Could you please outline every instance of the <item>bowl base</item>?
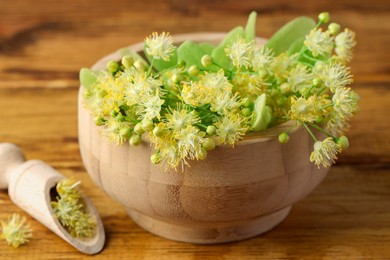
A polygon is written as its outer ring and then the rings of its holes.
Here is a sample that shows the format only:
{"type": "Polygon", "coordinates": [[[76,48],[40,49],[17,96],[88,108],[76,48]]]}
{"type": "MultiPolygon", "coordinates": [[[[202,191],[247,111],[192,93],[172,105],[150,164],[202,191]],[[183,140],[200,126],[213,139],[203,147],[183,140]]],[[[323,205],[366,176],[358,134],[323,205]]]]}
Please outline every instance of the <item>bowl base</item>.
{"type": "Polygon", "coordinates": [[[132,210],[128,210],[128,213],[134,222],[147,231],[156,235],[175,241],[199,244],[213,244],[237,241],[247,239],[264,233],[275,227],[285,219],[293,206],[289,206],[278,211],[257,218],[239,222],[225,222],[203,224],[191,224],[169,223],[143,214],[132,210]]]}

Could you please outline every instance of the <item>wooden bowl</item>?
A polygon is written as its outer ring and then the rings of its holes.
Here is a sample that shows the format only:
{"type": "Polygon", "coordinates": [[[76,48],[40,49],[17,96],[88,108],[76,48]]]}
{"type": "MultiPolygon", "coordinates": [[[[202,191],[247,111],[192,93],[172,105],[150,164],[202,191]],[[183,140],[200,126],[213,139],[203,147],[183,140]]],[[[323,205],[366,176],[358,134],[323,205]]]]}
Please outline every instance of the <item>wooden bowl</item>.
{"type": "MultiPolygon", "coordinates": [[[[83,88],[81,85],[79,95],[79,140],[81,153],[84,164],[91,178],[110,196],[125,206],[130,217],[139,225],[150,232],[169,239],[193,243],[210,244],[241,240],[267,232],[286,218],[294,203],[308,195],[325,177],[328,169],[319,169],[308,160],[313,147],[313,141],[303,127],[298,127],[293,130],[288,143],[280,145],[276,136],[295,122],[288,122],[265,131],[249,135],[237,143],[234,148],[227,146],[219,147],[208,153],[207,159],[190,162],[191,167],[186,167],[183,173],[172,171],[165,172],[160,166],[153,165],[149,160],[153,149],[149,144],[144,142],[136,147],[126,144],[119,146],[111,143],[99,134],[99,127],[95,125],[89,112],[83,106],[82,96],[83,88]]],[[[204,33],[179,35],[174,37],[176,44],[188,39],[213,43],[219,43],[225,34],[219,33],[204,33]]],[[[122,59],[118,51],[99,60],[91,69],[103,69],[107,61],[122,59]]],[[[134,51],[142,51],[143,42],[127,47],[134,51]]],[[[256,39],[260,44],[266,41],[263,39],[256,39]]]]}

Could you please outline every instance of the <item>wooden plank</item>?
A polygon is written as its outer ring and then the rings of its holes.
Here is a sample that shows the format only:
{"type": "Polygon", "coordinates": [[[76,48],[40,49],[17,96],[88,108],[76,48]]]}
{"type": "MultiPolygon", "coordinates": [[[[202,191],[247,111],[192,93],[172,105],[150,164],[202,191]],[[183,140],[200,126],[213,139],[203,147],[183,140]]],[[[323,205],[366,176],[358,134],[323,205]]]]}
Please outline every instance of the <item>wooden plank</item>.
{"type": "MultiPolygon", "coordinates": [[[[63,166],[57,168],[64,174],[68,176],[72,175],[82,180],[84,192],[92,199],[101,215],[106,228],[107,242],[104,251],[95,257],[98,259],[114,258],[139,259],[192,259],[200,257],[207,259],[234,259],[238,258],[253,259],[338,259],[345,257],[352,259],[366,258],[373,259],[384,259],[390,257],[390,252],[387,246],[390,242],[390,187],[390,174],[389,169],[377,169],[345,166],[332,168],[330,174],[320,186],[308,197],[297,204],[284,222],[273,230],[259,237],[236,243],[202,246],[170,241],[147,233],[133,223],[127,216],[123,208],[117,203],[112,200],[95,186],[84,171],[63,166]]],[[[15,250],[0,242],[0,257],[7,259],[24,259],[27,255],[33,259],[57,259],[88,258],[72,248],[34,220],[28,217],[30,223],[35,231],[32,241],[27,245],[15,250]]],[[[22,212],[8,200],[6,193],[0,191],[0,219],[4,218],[13,212],[22,212]]],[[[44,157],[46,152],[39,155],[44,157]]]]}

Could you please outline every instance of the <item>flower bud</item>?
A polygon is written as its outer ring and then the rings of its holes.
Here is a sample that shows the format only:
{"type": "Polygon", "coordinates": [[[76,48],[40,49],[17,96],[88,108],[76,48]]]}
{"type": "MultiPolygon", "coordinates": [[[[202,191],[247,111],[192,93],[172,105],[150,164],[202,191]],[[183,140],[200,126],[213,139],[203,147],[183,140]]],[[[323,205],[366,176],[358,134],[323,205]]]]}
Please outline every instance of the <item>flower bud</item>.
{"type": "Polygon", "coordinates": [[[106,66],[107,70],[112,73],[114,73],[118,70],[118,66],[119,67],[117,62],[113,60],[112,60],[110,61],[106,64],[106,66]]]}
{"type": "Polygon", "coordinates": [[[114,118],[118,115],[118,111],[117,111],[114,109],[110,111],[110,116],[114,118]]]}
{"type": "Polygon", "coordinates": [[[330,33],[330,34],[335,35],[339,33],[340,29],[340,25],[336,23],[331,23],[330,25],[329,23],[328,29],[330,33]]]}
{"type": "Polygon", "coordinates": [[[137,123],[134,128],[134,132],[139,135],[141,135],[145,132],[143,128],[141,123],[137,123]]]}
{"type": "Polygon", "coordinates": [[[290,93],[292,89],[290,84],[286,82],[284,83],[280,86],[281,93],[285,95],[286,94],[290,93]]]}
{"type": "Polygon", "coordinates": [[[188,72],[191,76],[197,76],[199,73],[200,72],[196,65],[193,65],[189,67],[188,72]]]}
{"type": "Polygon", "coordinates": [[[157,152],[153,154],[150,158],[151,162],[154,164],[159,164],[161,161],[161,155],[157,152]]]}
{"type": "Polygon", "coordinates": [[[343,150],[348,148],[349,146],[349,141],[347,137],[346,136],[342,136],[338,138],[337,137],[336,142],[339,146],[340,144],[341,149],[343,150]]]}
{"type": "Polygon", "coordinates": [[[244,115],[246,117],[250,116],[252,113],[251,109],[249,108],[243,108],[241,111],[242,115],[244,115]]]}
{"type": "Polygon", "coordinates": [[[105,120],[104,119],[103,117],[99,116],[95,116],[94,119],[94,123],[98,126],[99,126],[103,125],[105,120]]]}
{"type": "Polygon", "coordinates": [[[154,129],[154,125],[152,121],[148,120],[143,120],[142,123],[142,129],[146,132],[152,131],[154,129]]]}
{"type": "Polygon", "coordinates": [[[321,79],[319,78],[314,78],[312,81],[313,86],[317,87],[318,86],[321,84],[321,79]]]}
{"type": "Polygon", "coordinates": [[[215,133],[216,129],[217,128],[213,125],[209,125],[206,130],[207,134],[212,135],[215,133]]]}
{"type": "Polygon", "coordinates": [[[202,160],[206,159],[207,155],[207,150],[204,148],[202,148],[200,153],[198,154],[197,158],[201,160],[202,160]]]}
{"type": "Polygon", "coordinates": [[[156,126],[153,130],[153,134],[157,137],[161,137],[165,134],[165,130],[161,127],[160,126],[156,126]]]}
{"type": "Polygon", "coordinates": [[[320,13],[318,17],[319,21],[321,21],[321,23],[328,23],[330,18],[330,16],[328,12],[324,12],[320,13]]]}
{"type": "Polygon", "coordinates": [[[207,150],[207,151],[215,149],[215,142],[212,140],[214,139],[208,138],[203,142],[202,146],[207,150]]]}
{"type": "Polygon", "coordinates": [[[213,60],[211,56],[209,55],[204,55],[201,59],[201,64],[205,67],[211,66],[213,62],[213,60]]]}
{"type": "Polygon", "coordinates": [[[120,136],[124,138],[129,138],[131,134],[131,130],[130,127],[123,127],[119,132],[120,136]]]}
{"type": "Polygon", "coordinates": [[[118,122],[124,122],[125,120],[125,116],[123,116],[123,115],[119,113],[115,118],[118,122]]]}
{"type": "Polygon", "coordinates": [[[123,57],[121,61],[122,65],[126,68],[128,68],[132,67],[132,66],[134,63],[134,58],[132,56],[128,55],[127,55],[123,57]]]}
{"type": "Polygon", "coordinates": [[[141,71],[145,71],[145,66],[143,62],[141,61],[143,60],[138,59],[140,60],[136,60],[133,65],[134,65],[134,66],[137,70],[143,72],[141,71]]]}
{"type": "Polygon", "coordinates": [[[282,132],[284,133],[279,134],[278,141],[279,139],[279,142],[283,144],[288,142],[289,140],[289,136],[286,132],[282,132]]]}
{"type": "Polygon", "coordinates": [[[243,100],[242,98],[241,105],[247,108],[251,106],[252,103],[249,98],[245,97],[243,100]]]}
{"type": "Polygon", "coordinates": [[[134,146],[136,146],[142,143],[142,140],[140,135],[134,134],[136,135],[132,135],[129,141],[130,144],[134,146]]]}
{"type": "Polygon", "coordinates": [[[180,78],[178,74],[176,73],[174,73],[171,78],[172,83],[178,83],[180,80],[180,78]]]}

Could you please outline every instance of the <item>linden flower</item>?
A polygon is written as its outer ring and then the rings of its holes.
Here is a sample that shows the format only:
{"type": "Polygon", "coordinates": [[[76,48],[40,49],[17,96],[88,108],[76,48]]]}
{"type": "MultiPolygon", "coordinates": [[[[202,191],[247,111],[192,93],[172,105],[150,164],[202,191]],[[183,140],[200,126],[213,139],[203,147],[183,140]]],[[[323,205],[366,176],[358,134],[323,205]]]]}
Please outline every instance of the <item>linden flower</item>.
{"type": "Polygon", "coordinates": [[[329,137],[322,141],[316,141],[314,144],[314,149],[310,156],[310,161],[315,163],[318,167],[319,169],[320,165],[321,165],[325,167],[329,167],[331,164],[335,162],[336,157],[337,153],[341,152],[341,149],[339,145],[334,142],[333,138],[329,137]]]}
{"type": "Polygon", "coordinates": [[[291,108],[289,112],[289,115],[292,120],[296,120],[300,122],[311,122],[315,121],[320,114],[319,113],[316,108],[316,96],[311,96],[307,99],[300,97],[299,98],[293,97],[291,99],[291,108]]]}
{"type": "Polygon", "coordinates": [[[324,32],[323,33],[321,28],[317,29],[313,29],[310,33],[310,34],[306,36],[306,40],[304,42],[305,45],[308,49],[312,53],[315,58],[319,55],[323,56],[324,55],[331,53],[333,49],[333,38],[330,34],[329,31],[324,32]]]}
{"type": "Polygon", "coordinates": [[[341,114],[333,110],[328,115],[325,119],[325,130],[334,136],[338,137],[344,134],[346,130],[350,127],[345,117],[341,114]]]}
{"type": "Polygon", "coordinates": [[[237,95],[233,95],[229,92],[222,92],[218,95],[214,96],[212,100],[211,101],[211,105],[210,109],[211,111],[216,112],[221,115],[224,115],[227,111],[232,110],[238,107],[239,107],[240,104],[237,99],[238,97],[237,95]]]}
{"type": "Polygon", "coordinates": [[[352,116],[357,110],[358,109],[357,104],[357,103],[359,99],[358,95],[349,88],[344,87],[342,88],[337,88],[334,95],[333,94],[332,100],[334,104],[334,110],[339,113],[344,117],[348,118],[352,116]]]}
{"type": "Polygon", "coordinates": [[[180,158],[184,159],[188,157],[188,158],[193,159],[198,159],[203,155],[202,144],[204,141],[205,132],[200,131],[199,129],[193,126],[189,125],[186,128],[182,129],[177,137],[178,141],[177,140],[178,146],[178,153],[180,158]]]}
{"type": "Polygon", "coordinates": [[[224,144],[228,143],[234,145],[235,142],[241,139],[248,129],[248,128],[245,124],[246,118],[245,118],[239,114],[228,114],[215,124],[216,128],[216,135],[217,133],[219,143],[224,144]]]}
{"type": "Polygon", "coordinates": [[[169,33],[164,32],[160,35],[159,36],[157,32],[153,32],[151,36],[147,37],[145,40],[146,50],[147,54],[151,56],[155,59],[161,59],[165,61],[169,61],[170,60],[170,56],[172,55],[176,48],[172,43],[172,38],[169,34],[169,33]]]}
{"type": "Polygon", "coordinates": [[[299,64],[290,70],[289,76],[287,80],[291,87],[294,92],[298,92],[298,91],[302,94],[306,92],[309,87],[311,86],[313,78],[314,78],[313,74],[309,72],[308,68],[305,65],[299,64]]]}
{"type": "Polygon", "coordinates": [[[238,68],[243,67],[248,68],[252,66],[253,54],[254,47],[254,43],[253,41],[247,42],[243,38],[239,37],[236,42],[235,42],[229,47],[225,48],[225,53],[229,56],[232,61],[234,66],[238,68]]]}
{"type": "Polygon", "coordinates": [[[348,67],[338,63],[333,63],[331,64],[325,65],[324,69],[319,73],[321,73],[319,76],[324,83],[333,93],[335,92],[337,88],[344,87],[352,83],[352,76],[348,67]]]}
{"type": "Polygon", "coordinates": [[[81,182],[70,179],[63,179],[58,182],[56,189],[59,195],[56,199],[56,201],[52,201],[51,204],[54,214],[59,221],[69,232],[73,237],[84,238],[89,238],[93,236],[95,232],[96,223],[93,217],[86,213],[84,209],[83,205],[81,201],[81,195],[78,187],[81,182]]]}
{"type": "Polygon", "coordinates": [[[5,239],[8,244],[9,245],[15,248],[17,248],[21,245],[27,243],[32,236],[32,231],[30,227],[26,224],[25,225],[26,219],[27,218],[23,217],[22,217],[18,214],[13,214],[11,218],[9,218],[8,222],[5,222],[1,221],[2,231],[0,234],[0,238],[5,239]]]}
{"type": "Polygon", "coordinates": [[[154,95],[143,95],[139,101],[140,102],[138,106],[137,107],[137,114],[140,115],[140,119],[152,120],[152,119],[156,118],[160,118],[160,113],[162,104],[164,103],[164,99],[161,99],[158,93],[154,95]]]}
{"type": "Polygon", "coordinates": [[[178,108],[178,110],[171,110],[170,113],[166,114],[167,123],[167,127],[173,130],[174,131],[179,131],[184,128],[185,128],[190,125],[192,125],[200,122],[200,118],[197,115],[195,111],[189,111],[185,109],[182,109],[178,108]]]}
{"type": "Polygon", "coordinates": [[[216,94],[215,90],[217,90],[231,92],[233,86],[232,85],[224,74],[224,72],[221,68],[217,73],[206,73],[201,80],[205,87],[207,87],[211,93],[209,94],[216,94]]]}
{"type": "Polygon", "coordinates": [[[335,46],[336,44],[335,51],[336,53],[338,58],[344,63],[351,61],[353,55],[352,50],[355,46],[356,44],[355,37],[355,33],[349,29],[345,29],[344,32],[339,33],[335,38],[335,46]]]}
{"type": "Polygon", "coordinates": [[[274,60],[273,51],[270,49],[263,46],[264,47],[260,47],[255,45],[253,57],[251,61],[253,68],[254,71],[257,71],[261,69],[268,69],[270,65],[273,61],[274,60]]]}

